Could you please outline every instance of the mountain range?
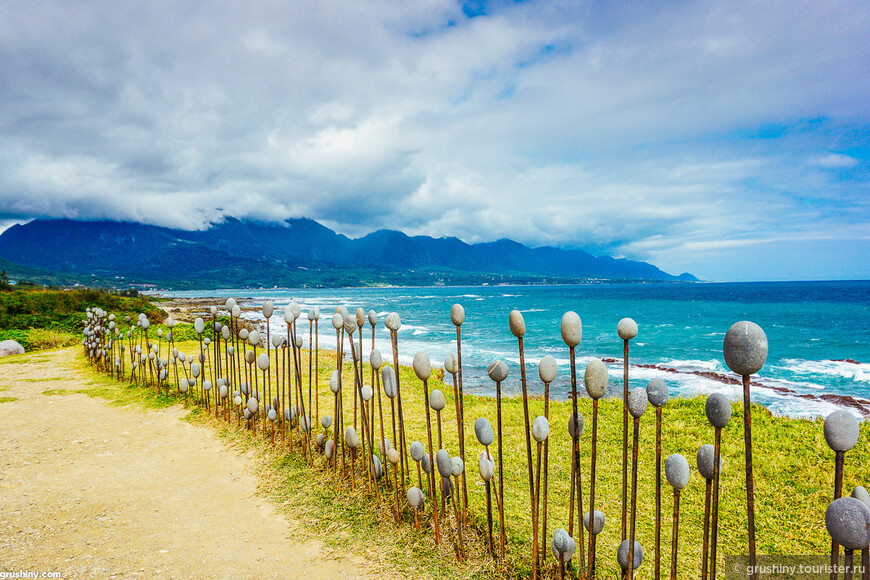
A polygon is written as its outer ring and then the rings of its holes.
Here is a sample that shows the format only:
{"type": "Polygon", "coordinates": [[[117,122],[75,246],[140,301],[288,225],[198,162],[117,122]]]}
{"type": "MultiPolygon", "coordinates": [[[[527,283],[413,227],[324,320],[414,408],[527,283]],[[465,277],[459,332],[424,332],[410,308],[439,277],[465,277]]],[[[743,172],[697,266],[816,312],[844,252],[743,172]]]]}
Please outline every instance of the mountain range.
{"type": "Polygon", "coordinates": [[[690,273],[673,276],[648,263],[591,254],[582,250],[547,247],[532,248],[508,239],[470,245],[454,237],[409,236],[400,231],[380,230],[355,240],[338,233],[311,219],[301,218],[272,223],[227,218],[203,231],[187,231],[131,222],[44,219],[10,227],[0,235],[0,259],[56,273],[83,275],[102,279],[119,280],[118,285],[146,283],[175,288],[260,287],[326,287],[383,284],[404,285],[464,285],[510,283],[570,283],[596,281],[697,281],[690,273]]]}

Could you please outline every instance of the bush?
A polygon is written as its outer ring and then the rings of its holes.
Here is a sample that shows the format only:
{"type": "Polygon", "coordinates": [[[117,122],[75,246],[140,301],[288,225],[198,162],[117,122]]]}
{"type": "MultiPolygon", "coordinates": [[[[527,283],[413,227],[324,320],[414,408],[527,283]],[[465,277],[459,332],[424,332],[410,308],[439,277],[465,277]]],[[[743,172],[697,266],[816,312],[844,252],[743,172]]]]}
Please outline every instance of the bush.
{"type": "Polygon", "coordinates": [[[76,345],[80,343],[81,339],[70,333],[61,330],[39,329],[28,329],[24,330],[8,330],[0,331],[0,341],[9,339],[14,340],[23,346],[26,352],[38,350],[42,350],[76,345]]]}

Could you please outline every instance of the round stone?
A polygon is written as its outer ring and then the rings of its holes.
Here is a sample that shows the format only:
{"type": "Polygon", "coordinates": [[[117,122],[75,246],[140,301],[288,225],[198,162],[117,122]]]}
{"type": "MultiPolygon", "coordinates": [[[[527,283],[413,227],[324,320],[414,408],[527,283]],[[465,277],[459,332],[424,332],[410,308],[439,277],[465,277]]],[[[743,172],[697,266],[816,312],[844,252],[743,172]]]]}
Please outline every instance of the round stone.
{"type": "Polygon", "coordinates": [[[422,491],[416,486],[413,486],[408,489],[406,494],[408,503],[413,509],[419,509],[423,505],[424,501],[424,496],[422,491]]]}
{"type": "Polygon", "coordinates": [[[492,426],[486,418],[480,417],[475,421],[474,428],[477,439],[481,445],[488,446],[492,444],[494,439],[494,435],[492,426]]]}
{"type": "Polygon", "coordinates": [[[365,325],[366,319],[366,313],[362,307],[359,307],[356,312],[356,323],[359,328],[365,325]]]}
{"type": "Polygon", "coordinates": [[[263,371],[267,370],[270,366],[270,362],[269,357],[267,353],[263,352],[258,356],[257,363],[258,368],[263,371]]]}
{"type": "Polygon", "coordinates": [[[356,430],[352,427],[348,427],[345,433],[344,439],[347,446],[353,449],[359,445],[359,439],[356,430]]]}
{"type": "Polygon", "coordinates": [[[383,475],[383,467],[379,457],[376,455],[371,455],[371,462],[369,466],[369,470],[374,476],[376,480],[382,479],[383,475]]]}
{"type": "Polygon", "coordinates": [[[594,359],[587,365],[584,376],[585,387],[588,395],[593,399],[599,399],[604,396],[607,390],[609,377],[607,369],[602,360],[594,359]]]}
{"type": "Polygon", "coordinates": [[[454,304],[451,309],[450,317],[452,322],[455,326],[459,326],[463,323],[465,318],[465,314],[464,307],[459,304],[454,304]]]}
{"type": "Polygon", "coordinates": [[[859,427],[857,419],[850,413],[844,410],[840,410],[832,413],[825,419],[824,426],[824,436],[830,448],[836,452],[846,452],[853,448],[857,442],[859,437],[859,427]]]}
{"type": "Polygon", "coordinates": [[[383,363],[382,355],[378,349],[373,349],[370,354],[369,361],[371,365],[375,370],[379,370],[383,363]]]}
{"type": "Polygon", "coordinates": [[[334,439],[328,439],[324,446],[324,453],[327,459],[331,459],[333,455],[334,449],[334,439]]]}
{"type": "Polygon", "coordinates": [[[662,379],[657,378],[650,380],[646,388],[649,401],[654,407],[663,407],[669,400],[669,389],[666,382],[662,379]]]}
{"type": "Polygon", "coordinates": [[[413,366],[416,376],[422,381],[427,381],[431,373],[431,363],[428,355],[423,351],[418,351],[413,358],[413,366]]]}
{"type": "Polygon", "coordinates": [[[424,456],[425,452],[424,448],[421,442],[417,441],[413,441],[410,445],[410,453],[413,460],[418,462],[422,460],[424,456]]]}
{"type": "Polygon", "coordinates": [[[399,463],[400,459],[400,453],[395,448],[391,448],[387,450],[386,456],[387,460],[390,464],[395,465],[399,463]]]}
{"type": "Polygon", "coordinates": [[[545,416],[537,416],[534,420],[531,429],[532,436],[536,442],[541,443],[546,440],[549,434],[549,428],[550,430],[549,422],[545,416]]]}
{"type": "Polygon", "coordinates": [[[430,455],[427,453],[425,453],[421,461],[421,467],[425,473],[432,473],[432,464],[430,455]]]}
{"type": "Polygon", "coordinates": [[[628,403],[628,409],[633,418],[638,418],[642,416],[646,410],[648,403],[648,398],[646,390],[642,387],[636,387],[629,392],[628,403]]]}
{"type": "Polygon", "coordinates": [[[247,403],[247,408],[252,415],[256,413],[259,406],[259,402],[255,397],[250,397],[247,403]]]}
{"type": "Polygon", "coordinates": [[[740,321],[730,327],[725,336],[723,346],[723,353],[726,364],[734,372],[740,375],[751,375],[756,373],[764,366],[768,352],[768,341],[765,333],[757,324],[747,321],[740,321]]]}
{"type": "Polygon", "coordinates": [[[440,390],[436,389],[430,393],[429,402],[432,409],[436,411],[440,411],[444,409],[446,405],[446,400],[444,394],[440,390]]]}
{"type": "Polygon", "coordinates": [[[357,330],[356,319],[354,315],[348,314],[344,317],[343,325],[344,329],[347,334],[351,335],[357,330]]]}
{"type": "Polygon", "coordinates": [[[439,474],[443,477],[450,477],[452,474],[453,463],[450,454],[444,449],[439,449],[436,454],[436,462],[439,474]]]}
{"type": "Polygon", "coordinates": [[[337,330],[341,330],[344,325],[344,319],[340,313],[337,312],[332,315],[332,323],[333,327],[337,330]]]}
{"type": "Polygon", "coordinates": [[[369,323],[373,328],[377,325],[378,319],[377,313],[373,310],[369,310],[367,314],[369,323]]]}
{"type": "Polygon", "coordinates": [[[396,332],[400,329],[401,325],[401,321],[399,316],[397,312],[393,312],[388,314],[385,320],[385,326],[391,331],[396,332]]]}
{"type": "Polygon", "coordinates": [[[526,331],[524,319],[521,312],[517,310],[512,310],[509,315],[509,328],[513,335],[518,338],[522,338],[526,331]]]}
{"type": "Polygon", "coordinates": [[[617,333],[622,340],[630,340],[636,337],[638,333],[638,327],[636,322],[630,318],[622,318],[617,325],[617,333]]]}
{"type": "Polygon", "coordinates": [[[487,373],[491,380],[498,383],[504,381],[508,375],[508,369],[507,364],[500,360],[491,362],[487,369],[487,373]]]}
{"type": "Polygon", "coordinates": [[[576,347],[582,339],[582,323],[581,319],[577,313],[572,311],[568,311],[562,317],[560,326],[561,336],[564,343],[570,347],[576,347]]]}
{"type": "MultiPolygon", "coordinates": [[[[617,558],[619,564],[623,571],[628,570],[629,564],[629,540],[626,539],[622,541],[618,549],[617,558]]],[[[634,544],[632,569],[635,570],[639,568],[643,560],[643,550],[641,544],[635,540],[634,544]]]]}
{"type": "Polygon", "coordinates": [[[380,450],[382,454],[386,456],[387,452],[391,449],[391,444],[389,440],[385,438],[386,439],[382,439],[379,445],[380,450]]]}
{"type": "Polygon", "coordinates": [[[361,389],[361,393],[362,399],[366,402],[370,401],[373,396],[373,391],[371,385],[365,384],[361,389]]]}
{"type": "Polygon", "coordinates": [[[396,381],[395,373],[393,368],[389,366],[385,366],[381,368],[381,373],[383,388],[385,393],[388,398],[393,399],[397,396],[396,381]]]}
{"type": "MultiPolygon", "coordinates": [[[[704,479],[711,480],[714,478],[714,455],[715,449],[713,445],[709,444],[705,444],[700,447],[697,453],[696,460],[697,469],[704,479]]],[[[721,476],[724,468],[724,461],[720,453],[719,471],[721,476]]]]}
{"type": "Polygon", "coordinates": [[[579,425],[579,431],[576,435],[578,438],[583,435],[584,427],[584,419],[581,413],[577,411],[577,413],[569,417],[568,428],[569,436],[573,439],[575,435],[575,424],[579,425]]]}
{"type": "Polygon", "coordinates": [[[856,486],[850,496],[861,501],[870,508],[870,495],[867,490],[867,489],[862,486],[856,486]]]}
{"type": "Polygon", "coordinates": [[[450,353],[445,357],[444,364],[444,369],[447,373],[454,374],[458,371],[457,358],[455,353],[450,353]]]}
{"type": "Polygon", "coordinates": [[[550,355],[546,355],[539,361],[539,376],[542,382],[547,383],[551,383],[556,377],[558,369],[558,364],[555,358],[550,355]]]}
{"type": "Polygon", "coordinates": [[[672,454],[667,459],[665,465],[665,472],[668,483],[676,490],[683,490],[688,484],[690,472],[690,468],[687,460],[682,454],[672,454]]]}
{"type": "Polygon", "coordinates": [[[274,306],[271,301],[267,301],[262,304],[262,312],[265,318],[271,318],[274,310],[274,306]]]}
{"type": "Polygon", "coordinates": [[[478,462],[479,474],[484,481],[491,481],[494,475],[495,464],[493,457],[483,450],[478,457],[478,462]]]}
{"type": "Polygon", "coordinates": [[[457,477],[463,473],[464,469],[464,463],[462,459],[458,456],[452,458],[452,476],[457,477]]]}
{"type": "Polygon", "coordinates": [[[605,515],[599,510],[595,510],[592,518],[594,525],[591,531],[590,528],[590,512],[587,511],[584,515],[584,526],[586,530],[594,535],[597,535],[601,533],[605,524],[605,515]]]}
{"type": "Polygon", "coordinates": [[[332,422],[332,417],[329,415],[324,415],[321,419],[321,424],[324,429],[328,429],[331,426],[332,422]]]}
{"type": "Polygon", "coordinates": [[[730,421],[732,410],[731,403],[727,396],[721,393],[713,393],[708,398],[705,405],[705,412],[708,420],[714,428],[720,429],[725,427],[730,421]]]}
{"type": "Polygon", "coordinates": [[[842,497],[831,502],[825,512],[825,525],[832,539],[847,549],[856,550],[866,550],[870,544],[870,509],[860,500],[850,497],[842,497]]]}
{"type": "Polygon", "coordinates": [[[555,558],[559,561],[564,563],[570,561],[576,549],[576,542],[568,534],[564,529],[560,528],[555,531],[551,545],[551,550],[555,558]]]}
{"type": "Polygon", "coordinates": [[[340,380],[340,375],[338,370],[334,370],[331,375],[330,380],[330,390],[336,395],[340,390],[341,383],[340,380]]]}

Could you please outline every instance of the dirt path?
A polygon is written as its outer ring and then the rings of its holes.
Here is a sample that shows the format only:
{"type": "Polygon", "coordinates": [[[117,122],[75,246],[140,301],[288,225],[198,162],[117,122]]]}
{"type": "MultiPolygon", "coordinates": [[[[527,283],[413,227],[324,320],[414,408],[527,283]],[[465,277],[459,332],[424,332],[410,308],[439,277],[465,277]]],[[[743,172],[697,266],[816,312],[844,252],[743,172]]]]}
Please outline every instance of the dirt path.
{"type": "Polygon", "coordinates": [[[0,358],[0,398],[16,398],[0,405],[0,571],[61,572],[63,578],[351,578],[384,575],[369,562],[358,558],[335,559],[316,541],[301,543],[289,539],[290,523],[255,493],[256,479],[246,470],[250,460],[229,449],[206,429],[181,421],[186,411],[178,407],[158,410],[113,407],[101,399],[79,394],[44,394],[53,390],[70,391],[88,388],[75,369],[74,349],[0,358]]]}

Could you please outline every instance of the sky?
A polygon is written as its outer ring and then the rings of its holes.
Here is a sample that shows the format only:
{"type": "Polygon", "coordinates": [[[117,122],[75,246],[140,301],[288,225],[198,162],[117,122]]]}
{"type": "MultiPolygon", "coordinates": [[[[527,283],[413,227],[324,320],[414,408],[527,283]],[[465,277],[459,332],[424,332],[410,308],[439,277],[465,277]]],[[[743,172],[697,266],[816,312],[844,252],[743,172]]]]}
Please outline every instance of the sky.
{"type": "Polygon", "coordinates": [[[354,238],[384,228],[437,237],[455,236],[470,243],[510,238],[532,246],[551,245],[652,262],[667,272],[720,281],[840,279],[870,279],[870,3],[830,1],[498,2],[339,0],[265,2],[4,0],[0,5],[0,230],[35,218],[116,219],[198,230],[227,216],[273,221],[306,216],[354,238]]]}

